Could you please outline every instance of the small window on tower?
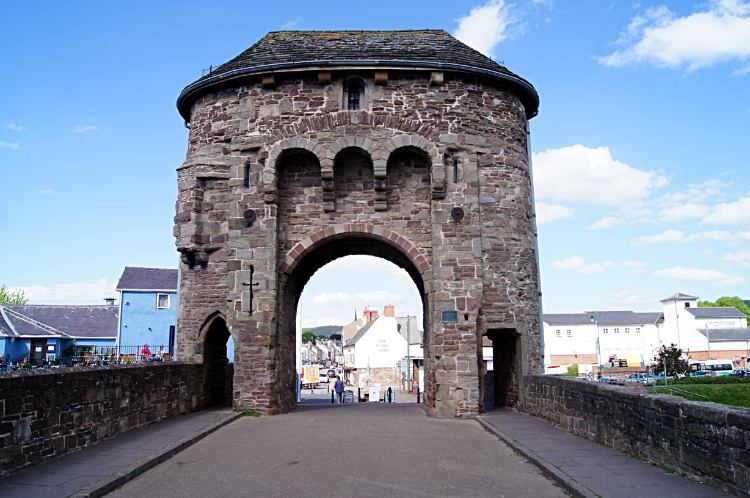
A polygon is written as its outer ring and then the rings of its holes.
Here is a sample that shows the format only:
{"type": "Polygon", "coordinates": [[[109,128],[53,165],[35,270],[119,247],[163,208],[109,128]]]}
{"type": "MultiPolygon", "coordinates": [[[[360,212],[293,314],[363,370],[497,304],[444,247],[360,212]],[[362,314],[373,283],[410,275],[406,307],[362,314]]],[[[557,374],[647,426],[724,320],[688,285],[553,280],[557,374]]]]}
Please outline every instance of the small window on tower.
{"type": "Polygon", "coordinates": [[[360,84],[356,82],[351,82],[348,87],[348,110],[360,110],[360,102],[361,88],[360,84]]]}

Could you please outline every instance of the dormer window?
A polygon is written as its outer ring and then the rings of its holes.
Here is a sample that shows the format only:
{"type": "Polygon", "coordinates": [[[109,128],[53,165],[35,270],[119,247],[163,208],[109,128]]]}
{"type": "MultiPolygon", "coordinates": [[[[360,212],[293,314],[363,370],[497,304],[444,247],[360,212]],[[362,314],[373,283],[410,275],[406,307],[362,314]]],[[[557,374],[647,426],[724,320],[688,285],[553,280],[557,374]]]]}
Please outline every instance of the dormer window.
{"type": "Polygon", "coordinates": [[[362,88],[358,82],[351,82],[348,86],[348,110],[360,110],[360,97],[362,88]]]}

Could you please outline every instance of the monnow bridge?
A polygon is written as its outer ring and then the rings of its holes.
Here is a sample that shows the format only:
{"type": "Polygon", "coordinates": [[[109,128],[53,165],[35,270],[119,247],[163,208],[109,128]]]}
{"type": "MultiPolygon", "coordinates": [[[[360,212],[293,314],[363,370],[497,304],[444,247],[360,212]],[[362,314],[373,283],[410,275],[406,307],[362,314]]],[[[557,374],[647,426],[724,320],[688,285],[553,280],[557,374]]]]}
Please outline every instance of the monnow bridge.
{"type": "Polygon", "coordinates": [[[187,158],[178,170],[178,196],[174,232],[182,261],[178,329],[178,359],[204,364],[207,401],[220,402],[229,391],[235,408],[274,414],[295,407],[295,318],[300,293],[315,271],[336,258],[356,254],[382,257],[406,270],[420,292],[424,310],[425,404],[440,416],[472,417],[482,411],[485,397],[482,346],[494,346],[494,399],[498,405],[523,406],[523,375],[541,373],[540,297],[529,147],[529,119],[537,114],[539,97],[530,83],[441,30],[411,31],[272,32],[237,57],[213,70],[183,90],[176,105],[190,130],[187,158]],[[233,383],[226,383],[226,343],[231,333],[235,346],[233,383]]]}

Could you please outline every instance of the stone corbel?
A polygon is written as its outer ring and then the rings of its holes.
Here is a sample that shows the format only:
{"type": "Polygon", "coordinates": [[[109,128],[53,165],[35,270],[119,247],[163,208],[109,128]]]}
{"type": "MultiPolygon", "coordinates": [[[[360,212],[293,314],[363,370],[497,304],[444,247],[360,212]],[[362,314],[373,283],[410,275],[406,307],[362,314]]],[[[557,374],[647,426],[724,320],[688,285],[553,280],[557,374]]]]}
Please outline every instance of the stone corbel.
{"type": "Polygon", "coordinates": [[[377,85],[386,86],[388,83],[388,72],[386,71],[375,71],[375,84],[377,85]]]}
{"type": "Polygon", "coordinates": [[[216,251],[221,248],[217,246],[194,246],[196,247],[178,248],[178,250],[181,254],[181,261],[185,264],[192,268],[196,265],[204,267],[209,261],[211,253],[216,251]]]}
{"type": "Polygon", "coordinates": [[[432,166],[431,176],[432,178],[432,199],[444,199],[446,194],[445,189],[445,166],[441,163],[435,162],[432,166]]]}
{"type": "Polygon", "coordinates": [[[441,71],[433,71],[432,73],[431,71],[430,82],[430,86],[438,86],[443,84],[444,78],[444,73],[441,71]]]}
{"type": "Polygon", "coordinates": [[[374,206],[376,211],[387,211],[387,161],[384,159],[378,159],[373,161],[374,175],[374,179],[375,201],[374,206]]]}
{"type": "Polygon", "coordinates": [[[331,76],[331,72],[327,71],[322,71],[317,74],[319,75],[318,76],[319,84],[323,85],[327,85],[331,84],[332,78],[331,76]]]}
{"type": "Polygon", "coordinates": [[[275,78],[273,74],[262,75],[262,83],[265,89],[266,88],[274,88],[275,86],[275,78]]]}
{"type": "Polygon", "coordinates": [[[333,160],[328,158],[321,160],[321,174],[323,190],[323,206],[324,212],[335,212],[335,186],[334,181],[333,160]]]}

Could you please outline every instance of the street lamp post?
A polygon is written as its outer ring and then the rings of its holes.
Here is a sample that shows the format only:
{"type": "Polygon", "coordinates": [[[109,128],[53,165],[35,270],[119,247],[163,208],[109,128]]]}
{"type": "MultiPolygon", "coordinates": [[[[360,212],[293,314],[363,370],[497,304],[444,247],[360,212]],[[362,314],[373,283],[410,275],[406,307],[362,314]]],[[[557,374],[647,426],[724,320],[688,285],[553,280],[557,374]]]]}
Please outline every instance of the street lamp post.
{"type": "Polygon", "coordinates": [[[596,324],[596,348],[597,360],[599,371],[600,379],[602,375],[602,369],[600,349],[599,325],[598,313],[594,311],[590,316],[590,320],[596,324]]]}

